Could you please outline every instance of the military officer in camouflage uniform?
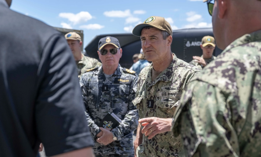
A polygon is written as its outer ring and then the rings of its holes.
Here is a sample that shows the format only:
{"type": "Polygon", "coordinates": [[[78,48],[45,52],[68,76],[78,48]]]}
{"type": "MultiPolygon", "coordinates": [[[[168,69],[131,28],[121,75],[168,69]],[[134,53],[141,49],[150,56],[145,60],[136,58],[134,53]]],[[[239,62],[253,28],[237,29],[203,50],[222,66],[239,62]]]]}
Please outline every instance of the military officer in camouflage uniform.
{"type": "Polygon", "coordinates": [[[70,48],[73,54],[77,65],[78,71],[78,77],[79,77],[88,69],[89,69],[100,66],[102,64],[99,61],[93,58],[88,57],[83,55],[81,51],[82,41],[80,35],[74,32],[70,32],[66,34],[65,37],[70,48]]]}
{"type": "Polygon", "coordinates": [[[174,133],[177,135],[182,134],[188,157],[192,156],[217,157],[261,157],[261,61],[261,0],[219,0],[211,1],[207,1],[209,7],[209,11],[212,15],[213,29],[216,40],[217,46],[225,50],[212,62],[190,82],[186,91],[183,95],[181,101],[181,105],[175,116],[174,127],[174,133]]]}
{"type": "Polygon", "coordinates": [[[173,115],[176,109],[179,105],[180,96],[182,91],[195,72],[189,64],[177,58],[176,55],[171,52],[172,34],[172,30],[170,25],[163,17],[152,16],[143,23],[136,26],[133,31],[133,34],[140,37],[142,44],[143,53],[148,61],[152,61],[151,65],[144,68],[139,75],[137,86],[136,98],[131,102],[138,107],[139,118],[154,117],[150,119],[151,124],[149,124],[142,129],[140,123],[137,132],[137,136],[134,144],[137,149],[136,152],[138,157],[178,157],[180,152],[182,149],[181,137],[174,137],[172,133],[160,134],[154,136],[154,134],[160,132],[163,125],[169,125],[168,131],[170,129],[173,115]],[[170,118],[165,121],[157,122],[158,117],[163,118],[170,118]],[[140,134],[144,132],[144,135],[140,134]]]}
{"type": "Polygon", "coordinates": [[[215,59],[217,59],[215,58],[217,57],[213,56],[213,54],[215,47],[215,39],[211,36],[205,36],[202,38],[202,42],[200,46],[202,50],[203,53],[201,57],[197,56],[193,56],[193,60],[189,63],[191,64],[198,67],[200,69],[202,69],[208,64],[215,59]]]}
{"type": "Polygon", "coordinates": [[[108,36],[99,40],[98,46],[98,53],[99,57],[102,62],[102,66],[87,70],[86,74],[83,74],[80,80],[80,84],[86,109],[86,114],[89,126],[94,138],[97,139],[94,148],[94,152],[97,157],[134,157],[133,140],[133,131],[137,128],[138,120],[137,108],[133,105],[132,101],[135,96],[134,86],[137,79],[135,72],[121,67],[119,64],[119,60],[122,55],[122,50],[119,42],[116,38],[108,36]],[[117,127],[108,130],[97,125],[104,121],[101,120],[109,113],[115,113],[122,121],[117,127]]]}

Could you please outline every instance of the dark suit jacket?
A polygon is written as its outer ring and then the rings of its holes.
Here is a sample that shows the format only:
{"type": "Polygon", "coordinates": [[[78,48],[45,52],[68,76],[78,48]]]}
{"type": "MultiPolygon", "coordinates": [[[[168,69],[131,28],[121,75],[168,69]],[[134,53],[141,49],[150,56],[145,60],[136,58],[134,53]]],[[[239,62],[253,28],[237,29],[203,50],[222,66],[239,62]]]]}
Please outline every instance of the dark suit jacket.
{"type": "Polygon", "coordinates": [[[46,150],[47,155],[54,155],[93,145],[90,133],[89,133],[84,113],[84,109],[77,77],[77,70],[74,59],[65,39],[61,34],[45,24],[39,21],[11,10],[0,2],[0,157],[36,157],[39,146],[39,142],[43,142],[46,150]]]}

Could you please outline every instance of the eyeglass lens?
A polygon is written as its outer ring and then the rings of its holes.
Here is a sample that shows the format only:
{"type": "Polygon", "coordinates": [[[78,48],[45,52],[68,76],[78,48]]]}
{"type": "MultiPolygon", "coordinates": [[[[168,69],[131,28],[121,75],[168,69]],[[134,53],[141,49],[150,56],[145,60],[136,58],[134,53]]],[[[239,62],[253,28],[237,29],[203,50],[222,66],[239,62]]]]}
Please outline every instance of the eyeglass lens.
{"type": "MultiPolygon", "coordinates": [[[[117,48],[113,48],[115,49],[110,49],[109,52],[114,55],[117,53],[117,48]]],[[[102,55],[106,55],[108,52],[108,50],[107,49],[103,49],[100,51],[102,55]]]]}

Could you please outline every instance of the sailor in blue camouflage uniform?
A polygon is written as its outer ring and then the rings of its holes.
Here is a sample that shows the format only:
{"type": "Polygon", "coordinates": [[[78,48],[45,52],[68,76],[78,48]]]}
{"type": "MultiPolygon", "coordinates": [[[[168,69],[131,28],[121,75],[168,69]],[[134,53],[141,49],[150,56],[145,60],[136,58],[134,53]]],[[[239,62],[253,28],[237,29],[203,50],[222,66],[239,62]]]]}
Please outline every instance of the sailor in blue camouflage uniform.
{"type": "Polygon", "coordinates": [[[98,44],[98,53],[99,57],[102,62],[102,66],[87,70],[86,74],[83,74],[80,80],[80,84],[86,109],[86,116],[92,134],[96,141],[94,148],[94,152],[97,157],[134,157],[133,140],[133,131],[137,128],[138,122],[138,116],[136,107],[133,105],[132,101],[135,96],[134,86],[137,79],[135,72],[129,70],[121,67],[119,63],[122,53],[119,42],[116,38],[108,36],[101,39],[98,44]],[[108,113],[113,113],[122,120],[121,123],[117,127],[109,129],[105,129],[98,125],[108,113]]]}

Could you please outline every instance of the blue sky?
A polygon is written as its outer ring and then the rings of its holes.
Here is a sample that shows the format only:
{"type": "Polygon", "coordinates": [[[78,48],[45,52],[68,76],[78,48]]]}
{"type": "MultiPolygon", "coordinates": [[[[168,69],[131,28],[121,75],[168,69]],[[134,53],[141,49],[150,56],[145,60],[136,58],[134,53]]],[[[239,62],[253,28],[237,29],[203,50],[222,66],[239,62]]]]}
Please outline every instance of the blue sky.
{"type": "Polygon", "coordinates": [[[13,0],[11,9],[31,17],[41,20],[49,25],[57,27],[77,29],[84,30],[84,47],[97,35],[101,34],[120,33],[130,33],[134,26],[144,21],[151,16],[161,16],[166,18],[172,26],[172,29],[192,28],[199,27],[212,27],[211,18],[208,13],[206,4],[201,0],[109,0],[44,0],[13,0]]]}

